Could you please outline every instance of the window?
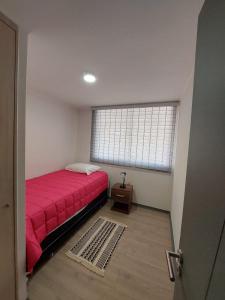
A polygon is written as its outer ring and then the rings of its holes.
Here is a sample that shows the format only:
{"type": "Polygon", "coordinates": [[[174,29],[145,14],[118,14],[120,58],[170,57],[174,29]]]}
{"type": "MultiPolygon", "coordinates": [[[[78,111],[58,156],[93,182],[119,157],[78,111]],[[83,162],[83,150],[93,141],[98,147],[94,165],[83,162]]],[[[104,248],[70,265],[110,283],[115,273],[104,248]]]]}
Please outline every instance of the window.
{"type": "Polygon", "coordinates": [[[92,126],[91,153],[90,155],[91,161],[110,164],[135,167],[165,171],[170,172],[171,168],[173,156],[174,141],[176,120],[176,112],[177,102],[170,102],[168,103],[153,103],[137,105],[131,105],[98,107],[94,107],[92,113],[92,126]]]}

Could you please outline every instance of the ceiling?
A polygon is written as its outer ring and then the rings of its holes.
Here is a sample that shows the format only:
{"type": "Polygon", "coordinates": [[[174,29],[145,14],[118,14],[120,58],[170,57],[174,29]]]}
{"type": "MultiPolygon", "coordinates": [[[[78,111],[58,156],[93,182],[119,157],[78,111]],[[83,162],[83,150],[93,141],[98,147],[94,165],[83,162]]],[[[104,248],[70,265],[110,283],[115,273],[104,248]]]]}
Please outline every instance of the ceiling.
{"type": "Polygon", "coordinates": [[[27,81],[28,89],[33,89],[57,99],[68,102],[80,107],[95,105],[169,100],[180,99],[193,68],[196,38],[197,17],[204,0],[66,0],[62,1],[58,0],[1,0],[0,11],[2,6],[11,15],[15,16],[15,20],[30,32],[28,44],[28,64],[27,81]],[[93,72],[98,78],[97,84],[90,86],[81,81],[83,72],[93,72]]]}

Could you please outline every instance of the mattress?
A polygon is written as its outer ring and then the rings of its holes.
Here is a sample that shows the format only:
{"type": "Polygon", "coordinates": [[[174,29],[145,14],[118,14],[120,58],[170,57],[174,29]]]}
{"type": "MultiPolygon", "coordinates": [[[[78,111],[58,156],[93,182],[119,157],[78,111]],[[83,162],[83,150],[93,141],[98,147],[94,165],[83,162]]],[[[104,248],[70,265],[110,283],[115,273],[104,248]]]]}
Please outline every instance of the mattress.
{"type": "Polygon", "coordinates": [[[45,239],[47,235],[69,219],[80,210],[86,206],[104,191],[108,186],[108,174],[100,170],[89,175],[63,170],[55,172],[26,181],[26,241],[27,263],[27,271],[32,272],[33,268],[39,259],[42,253],[41,242],[45,239]]]}

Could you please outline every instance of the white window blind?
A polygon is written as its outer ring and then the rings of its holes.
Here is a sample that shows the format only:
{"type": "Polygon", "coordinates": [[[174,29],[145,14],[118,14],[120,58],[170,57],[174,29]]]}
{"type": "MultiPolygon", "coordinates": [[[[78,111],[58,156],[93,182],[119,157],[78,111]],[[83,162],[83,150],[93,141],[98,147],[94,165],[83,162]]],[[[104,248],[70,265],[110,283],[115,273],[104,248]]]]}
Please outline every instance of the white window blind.
{"type": "Polygon", "coordinates": [[[92,117],[91,153],[90,155],[91,161],[96,162],[127,166],[165,171],[169,172],[171,169],[173,154],[176,119],[176,111],[177,101],[170,103],[160,103],[135,105],[100,107],[93,108],[92,117]]]}

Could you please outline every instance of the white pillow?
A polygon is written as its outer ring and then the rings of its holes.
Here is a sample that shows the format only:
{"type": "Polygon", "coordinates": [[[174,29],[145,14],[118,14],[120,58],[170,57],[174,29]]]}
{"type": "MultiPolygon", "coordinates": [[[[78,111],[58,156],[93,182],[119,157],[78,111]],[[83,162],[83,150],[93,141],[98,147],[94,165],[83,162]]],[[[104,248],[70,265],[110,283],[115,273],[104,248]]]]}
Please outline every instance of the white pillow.
{"type": "Polygon", "coordinates": [[[73,164],[67,165],[65,169],[71,171],[82,173],[87,173],[85,174],[89,175],[94,172],[98,171],[100,168],[99,166],[83,163],[75,163],[73,164]]]}

